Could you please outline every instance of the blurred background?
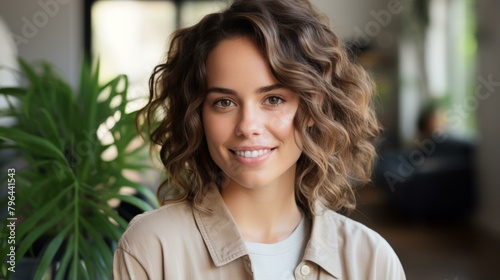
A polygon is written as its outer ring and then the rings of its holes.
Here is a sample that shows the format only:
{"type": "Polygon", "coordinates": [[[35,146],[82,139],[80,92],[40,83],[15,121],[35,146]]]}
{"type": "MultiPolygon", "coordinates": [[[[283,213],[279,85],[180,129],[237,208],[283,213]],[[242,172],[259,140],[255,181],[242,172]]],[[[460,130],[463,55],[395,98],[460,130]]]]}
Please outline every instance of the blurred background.
{"type": "MultiPolygon", "coordinates": [[[[375,105],[384,132],[377,146],[379,152],[372,184],[359,189],[358,208],[352,217],[377,231],[388,240],[400,257],[409,279],[498,279],[500,255],[500,149],[497,145],[500,141],[500,36],[499,0],[311,0],[315,5],[330,18],[331,24],[350,49],[352,56],[370,71],[377,85],[375,105]]],[[[169,36],[177,28],[191,25],[207,14],[225,7],[228,1],[179,0],[133,1],[89,0],[19,0],[0,2],[0,64],[16,68],[15,56],[19,56],[30,62],[44,60],[50,61],[75,88],[79,78],[80,63],[85,53],[93,60],[100,60],[102,82],[118,74],[127,74],[130,81],[129,98],[138,100],[131,105],[136,109],[143,105],[148,92],[147,81],[153,68],[165,55],[169,36]]],[[[0,87],[18,84],[11,72],[3,69],[0,73],[0,87]]],[[[144,180],[155,191],[157,177],[144,180]]],[[[2,164],[9,160],[4,156],[2,164]]]]}

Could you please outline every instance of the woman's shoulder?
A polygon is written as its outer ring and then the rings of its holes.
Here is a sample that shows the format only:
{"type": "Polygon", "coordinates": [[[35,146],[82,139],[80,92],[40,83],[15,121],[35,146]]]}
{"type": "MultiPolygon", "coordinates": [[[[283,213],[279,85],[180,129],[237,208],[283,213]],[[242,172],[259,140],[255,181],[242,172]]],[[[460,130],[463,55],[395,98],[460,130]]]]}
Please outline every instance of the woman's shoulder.
{"type": "Polygon", "coordinates": [[[135,227],[140,226],[147,226],[152,225],[156,227],[159,224],[171,223],[175,223],[179,219],[183,219],[187,216],[192,216],[192,210],[190,202],[180,202],[178,203],[173,203],[164,205],[156,209],[149,211],[145,212],[134,217],[130,222],[128,226],[127,231],[135,227]]]}
{"type": "Polygon", "coordinates": [[[381,235],[372,229],[365,225],[351,218],[344,215],[331,210],[326,210],[324,216],[328,219],[328,223],[332,225],[335,229],[336,233],[341,236],[348,236],[350,240],[355,240],[359,242],[363,241],[370,243],[378,244],[380,242],[385,240],[381,235]]]}
{"type": "Polygon", "coordinates": [[[165,205],[153,210],[135,216],[130,222],[127,228],[123,234],[120,241],[119,246],[126,247],[135,240],[142,240],[146,238],[149,240],[160,240],[190,231],[194,225],[194,221],[191,204],[187,202],[182,202],[180,203],[174,203],[165,205]],[[187,230],[182,230],[184,228],[187,230]]]}
{"type": "Polygon", "coordinates": [[[357,257],[355,252],[361,252],[366,255],[383,255],[390,259],[397,258],[393,249],[384,237],[374,230],[363,224],[346,216],[330,210],[326,210],[321,216],[320,220],[323,225],[323,229],[326,235],[325,237],[331,239],[341,251],[353,253],[353,257],[357,257]]]}
{"type": "Polygon", "coordinates": [[[363,224],[348,217],[330,210],[326,210],[316,217],[313,226],[313,236],[320,241],[316,242],[322,249],[329,248],[330,256],[337,256],[333,258],[338,260],[337,266],[341,268],[343,276],[349,279],[405,279],[404,272],[398,257],[393,249],[383,236],[363,224]],[[359,267],[365,267],[365,270],[360,270],[359,267]],[[315,227],[317,228],[317,233],[314,232],[315,227]]]}

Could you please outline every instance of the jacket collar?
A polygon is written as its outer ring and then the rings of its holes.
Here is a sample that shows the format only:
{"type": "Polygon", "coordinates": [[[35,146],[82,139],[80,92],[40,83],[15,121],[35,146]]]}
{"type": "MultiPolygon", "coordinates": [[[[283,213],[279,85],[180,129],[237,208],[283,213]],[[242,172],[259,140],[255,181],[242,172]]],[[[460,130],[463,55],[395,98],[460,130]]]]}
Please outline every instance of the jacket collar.
{"type": "Polygon", "coordinates": [[[311,233],[310,238],[305,250],[303,259],[317,264],[334,277],[338,279],[342,279],[342,275],[339,244],[339,236],[338,231],[339,225],[337,213],[328,209],[319,202],[315,204],[315,214],[313,217],[311,233]]]}
{"type": "MultiPolygon", "coordinates": [[[[218,187],[212,184],[208,186],[208,191],[202,201],[201,206],[209,212],[205,212],[195,208],[193,211],[195,220],[213,261],[216,266],[222,266],[235,260],[249,253],[236,225],[219,192],[218,187]]],[[[339,236],[336,230],[338,225],[338,218],[335,219],[336,213],[327,209],[319,203],[316,203],[316,213],[313,217],[311,235],[305,250],[303,259],[315,263],[323,268],[326,272],[339,279],[342,277],[338,244],[339,244],[339,236]]]]}
{"type": "Polygon", "coordinates": [[[195,220],[198,226],[213,261],[216,266],[222,266],[236,259],[248,254],[246,246],[233,219],[222,198],[217,187],[213,183],[208,186],[208,191],[202,201],[201,206],[209,212],[204,212],[198,209],[193,210],[195,220]]]}

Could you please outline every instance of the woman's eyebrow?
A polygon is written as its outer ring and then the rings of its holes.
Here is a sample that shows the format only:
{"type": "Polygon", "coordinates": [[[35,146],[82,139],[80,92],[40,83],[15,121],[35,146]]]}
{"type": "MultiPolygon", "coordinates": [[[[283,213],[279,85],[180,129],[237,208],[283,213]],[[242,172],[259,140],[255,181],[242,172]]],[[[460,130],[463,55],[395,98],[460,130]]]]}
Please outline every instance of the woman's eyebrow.
{"type": "Polygon", "coordinates": [[[275,84],[273,85],[265,86],[260,88],[255,92],[259,93],[264,93],[278,89],[283,88],[283,86],[279,84],[275,84]]]}
{"type": "MultiPolygon", "coordinates": [[[[236,94],[236,91],[230,89],[218,87],[212,87],[207,90],[207,93],[211,93],[211,92],[215,93],[230,94],[236,94]]],[[[279,84],[274,84],[272,85],[266,86],[258,88],[256,91],[256,93],[264,93],[272,91],[278,89],[283,88],[283,86],[279,84]]]]}
{"type": "Polygon", "coordinates": [[[212,92],[214,93],[231,94],[235,94],[237,93],[233,90],[225,88],[216,87],[212,87],[207,90],[207,94],[212,92]]]}

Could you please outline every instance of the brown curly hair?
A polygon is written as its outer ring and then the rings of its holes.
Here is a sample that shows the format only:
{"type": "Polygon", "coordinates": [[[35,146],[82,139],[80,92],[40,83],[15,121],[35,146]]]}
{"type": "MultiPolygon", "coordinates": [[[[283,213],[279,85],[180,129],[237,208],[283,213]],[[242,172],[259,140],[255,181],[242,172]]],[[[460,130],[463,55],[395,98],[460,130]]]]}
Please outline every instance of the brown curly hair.
{"type": "Polygon", "coordinates": [[[373,82],[364,69],[349,59],[346,48],[329,26],[328,19],[320,13],[306,0],[235,0],[232,5],[222,12],[206,15],[197,25],[179,30],[173,34],[166,61],[155,68],[150,79],[150,95],[148,104],[139,112],[137,119],[138,127],[145,123],[152,141],[160,146],[159,154],[166,171],[166,178],[159,187],[157,195],[162,204],[175,201],[191,201],[198,209],[205,192],[207,183],[219,183],[221,171],[211,158],[206,143],[201,116],[201,108],[206,96],[206,57],[222,40],[239,37],[250,37],[267,58],[275,79],[281,84],[297,93],[301,100],[294,121],[304,151],[297,162],[296,183],[296,198],[299,205],[310,213],[314,212],[313,204],[318,201],[334,211],[347,211],[355,207],[354,185],[369,181],[375,150],[372,144],[380,129],[372,108],[373,82]],[[315,122],[312,127],[307,126],[311,119],[315,122]]]}

